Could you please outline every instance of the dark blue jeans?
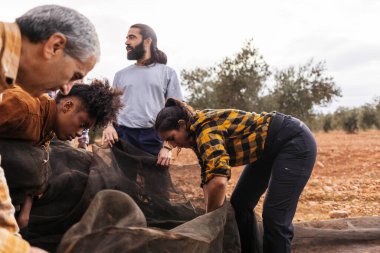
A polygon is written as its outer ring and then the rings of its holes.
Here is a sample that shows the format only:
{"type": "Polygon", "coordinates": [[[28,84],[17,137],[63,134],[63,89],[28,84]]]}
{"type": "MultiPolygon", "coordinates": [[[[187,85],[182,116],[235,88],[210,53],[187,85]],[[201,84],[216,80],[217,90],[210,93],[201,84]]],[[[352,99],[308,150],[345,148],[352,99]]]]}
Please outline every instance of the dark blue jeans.
{"type": "Polygon", "coordinates": [[[254,239],[258,234],[254,221],[253,210],[262,195],[267,190],[263,208],[263,219],[264,235],[263,242],[264,252],[279,253],[284,252],[291,253],[291,243],[293,236],[293,229],[292,222],[300,195],[304,188],[311,174],[315,162],[317,150],[314,138],[307,126],[297,119],[286,115],[280,127],[276,133],[269,132],[264,150],[259,159],[255,162],[246,166],[242,173],[231,197],[231,204],[233,205],[241,239],[242,253],[254,252],[259,245],[254,245],[254,239]]]}
{"type": "Polygon", "coordinates": [[[138,148],[144,151],[153,155],[157,156],[161,148],[163,143],[161,139],[153,128],[130,128],[120,125],[115,127],[119,137],[124,140],[138,148]]]}

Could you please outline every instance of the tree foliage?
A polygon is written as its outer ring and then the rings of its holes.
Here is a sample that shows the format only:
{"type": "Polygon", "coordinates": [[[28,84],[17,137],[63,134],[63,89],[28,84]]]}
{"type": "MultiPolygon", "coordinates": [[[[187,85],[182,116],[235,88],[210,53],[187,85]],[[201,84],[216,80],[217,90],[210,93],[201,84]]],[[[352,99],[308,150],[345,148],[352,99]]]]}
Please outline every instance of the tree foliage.
{"type": "Polygon", "coordinates": [[[341,95],[340,89],[336,86],[332,77],[327,75],[324,63],[320,62],[315,65],[312,60],[306,64],[297,68],[291,67],[276,72],[273,77],[268,65],[263,58],[253,46],[252,40],[249,40],[235,56],[226,58],[214,67],[204,68],[197,68],[193,70],[182,70],[182,76],[183,84],[189,94],[188,103],[197,109],[210,108],[234,108],[249,111],[269,111],[274,110],[293,115],[301,119],[306,120],[312,115],[314,107],[318,105],[325,105],[332,101],[333,98],[341,95]],[[275,81],[275,85],[272,89],[268,89],[267,82],[272,76],[275,81]]]}
{"type": "Polygon", "coordinates": [[[378,97],[374,100],[374,104],[376,109],[376,118],[375,127],[378,129],[380,129],[380,97],[378,97]]]}
{"type": "Polygon", "coordinates": [[[355,108],[352,109],[340,107],[335,113],[335,114],[340,122],[340,124],[342,127],[342,129],[348,133],[354,133],[358,131],[359,129],[359,113],[357,109],[355,108]]]}
{"type": "Polygon", "coordinates": [[[360,113],[359,124],[361,129],[365,130],[373,128],[380,124],[378,122],[379,118],[377,115],[378,111],[377,113],[376,108],[374,104],[366,104],[360,108],[360,113]]]}
{"type": "Polygon", "coordinates": [[[375,128],[380,129],[380,97],[376,98],[373,102],[357,108],[341,108],[330,114],[318,114],[315,110],[316,106],[326,106],[337,97],[341,96],[341,90],[336,84],[333,77],[329,76],[324,62],[315,62],[311,60],[305,64],[297,66],[290,66],[281,70],[270,71],[270,67],[254,47],[252,40],[248,40],[236,55],[225,58],[213,67],[203,68],[197,68],[193,70],[182,70],[182,76],[183,84],[189,94],[187,98],[189,104],[197,109],[212,108],[232,108],[255,112],[268,111],[278,111],[295,116],[306,122],[314,130],[322,130],[326,132],[336,129],[341,129],[349,133],[353,133],[361,129],[365,130],[375,128]],[[272,85],[268,85],[269,81],[273,81],[272,85]]]}
{"type": "Polygon", "coordinates": [[[335,84],[333,77],[327,75],[325,65],[322,61],[315,64],[310,60],[309,62],[297,68],[292,66],[280,71],[276,71],[275,78],[276,84],[270,96],[273,96],[274,105],[275,109],[281,112],[295,116],[303,120],[307,120],[314,115],[313,109],[317,106],[322,106],[326,105],[332,101],[334,97],[341,96],[341,91],[335,84]]]}
{"type": "Polygon", "coordinates": [[[252,111],[259,105],[260,101],[259,94],[265,86],[265,82],[270,75],[269,66],[258,52],[253,46],[251,40],[246,43],[239,53],[232,57],[228,57],[214,67],[204,69],[198,68],[188,71],[182,71],[182,76],[183,84],[189,93],[188,103],[198,109],[207,108],[233,108],[252,111]]]}
{"type": "Polygon", "coordinates": [[[322,127],[324,132],[326,132],[326,133],[332,130],[333,130],[333,116],[330,114],[326,114],[328,115],[324,115],[323,120],[323,125],[322,127]]]}
{"type": "Polygon", "coordinates": [[[343,130],[349,133],[354,133],[360,130],[380,129],[380,101],[378,97],[371,103],[367,103],[363,106],[351,108],[343,107],[339,107],[335,112],[327,114],[321,114],[316,116],[314,122],[321,122],[322,124],[318,126],[314,130],[322,130],[326,132],[333,130],[343,130]]]}

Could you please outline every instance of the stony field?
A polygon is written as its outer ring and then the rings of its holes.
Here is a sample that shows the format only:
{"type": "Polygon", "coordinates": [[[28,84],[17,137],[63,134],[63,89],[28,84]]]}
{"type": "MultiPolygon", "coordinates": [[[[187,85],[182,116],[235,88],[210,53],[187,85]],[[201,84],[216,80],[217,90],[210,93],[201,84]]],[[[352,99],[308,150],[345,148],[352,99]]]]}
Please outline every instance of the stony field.
{"type": "MultiPolygon", "coordinates": [[[[318,157],[311,177],[300,199],[296,215],[295,221],[322,220],[341,217],[374,216],[380,216],[380,131],[369,131],[356,134],[347,134],[343,132],[321,133],[315,134],[318,145],[318,157]]],[[[183,149],[175,158],[174,165],[170,169],[173,180],[178,189],[182,190],[186,198],[194,202],[196,206],[203,207],[203,191],[199,188],[200,178],[200,171],[196,163],[196,159],[192,151],[183,149]]],[[[232,177],[228,186],[228,197],[229,197],[242,171],[242,167],[235,167],[232,172],[232,177]]],[[[261,212],[262,199],[255,211],[261,212]]]]}

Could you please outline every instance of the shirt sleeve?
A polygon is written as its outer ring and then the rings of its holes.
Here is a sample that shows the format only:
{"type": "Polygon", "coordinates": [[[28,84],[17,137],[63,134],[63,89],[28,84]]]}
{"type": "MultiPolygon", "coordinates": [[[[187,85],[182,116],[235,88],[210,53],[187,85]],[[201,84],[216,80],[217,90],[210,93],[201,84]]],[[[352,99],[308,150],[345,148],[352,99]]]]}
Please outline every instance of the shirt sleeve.
{"type": "Polygon", "coordinates": [[[118,89],[119,88],[118,85],[118,74],[117,72],[114,76],[113,82],[112,85],[113,88],[118,89]]]}
{"type": "Polygon", "coordinates": [[[15,235],[11,233],[5,229],[0,227],[0,252],[15,253],[27,253],[30,251],[30,247],[29,243],[20,237],[15,235]]]}
{"type": "Polygon", "coordinates": [[[18,97],[6,94],[3,94],[3,99],[0,103],[0,134],[4,134],[10,131],[14,131],[14,129],[19,129],[23,126],[23,122],[27,119],[28,113],[28,108],[18,97]]]}
{"type": "Polygon", "coordinates": [[[15,212],[15,210],[11,202],[9,191],[5,177],[3,169],[0,167],[0,227],[5,229],[12,233],[18,233],[19,229],[16,221],[14,216],[15,212]]]}
{"type": "MultiPolygon", "coordinates": [[[[3,170],[0,166],[0,252],[21,253],[28,252],[30,248],[29,244],[18,235],[19,229],[14,214],[15,214],[15,210],[11,202],[9,191],[3,170]]],[[[0,157],[0,165],[1,163],[1,155],[0,157]]]]}
{"type": "Polygon", "coordinates": [[[181,89],[179,79],[174,69],[169,69],[168,78],[167,88],[165,96],[165,99],[172,98],[179,99],[177,100],[183,101],[183,98],[181,89]]]}
{"type": "Polygon", "coordinates": [[[201,172],[202,180],[201,187],[206,184],[215,176],[221,176],[226,177],[230,180],[231,174],[231,168],[229,164],[230,157],[225,148],[224,143],[223,137],[221,135],[213,133],[201,134],[197,139],[197,144],[198,150],[200,157],[201,172]]]}

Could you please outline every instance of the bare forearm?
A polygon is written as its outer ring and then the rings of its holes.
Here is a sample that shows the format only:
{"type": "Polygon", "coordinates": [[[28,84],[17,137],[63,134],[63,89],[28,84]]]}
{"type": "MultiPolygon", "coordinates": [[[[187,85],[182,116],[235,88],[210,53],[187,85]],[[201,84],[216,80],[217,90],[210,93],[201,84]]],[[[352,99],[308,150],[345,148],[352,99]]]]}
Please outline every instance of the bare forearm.
{"type": "Polygon", "coordinates": [[[208,184],[203,187],[204,191],[206,203],[206,213],[211,212],[222,206],[224,202],[226,193],[227,183],[227,178],[218,176],[210,180],[208,184]]]}
{"type": "Polygon", "coordinates": [[[33,200],[31,196],[27,196],[25,199],[23,204],[22,204],[20,213],[17,220],[20,228],[23,228],[27,226],[29,221],[30,213],[32,206],[33,200]]]}

